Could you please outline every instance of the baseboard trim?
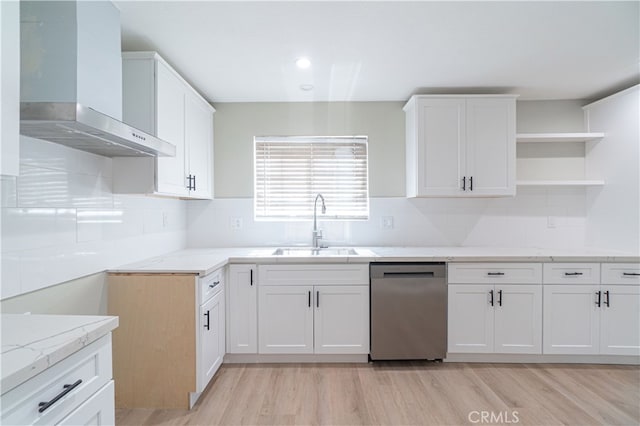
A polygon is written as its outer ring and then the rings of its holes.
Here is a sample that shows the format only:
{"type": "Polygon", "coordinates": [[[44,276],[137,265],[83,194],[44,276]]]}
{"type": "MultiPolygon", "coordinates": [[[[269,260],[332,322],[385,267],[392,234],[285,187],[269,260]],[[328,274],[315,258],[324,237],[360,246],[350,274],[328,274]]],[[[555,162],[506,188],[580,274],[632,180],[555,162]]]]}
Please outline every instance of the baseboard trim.
{"type": "Polygon", "coordinates": [[[368,354],[344,354],[340,355],[326,354],[226,354],[224,357],[224,363],[368,363],[368,354]]]}
{"type": "Polygon", "coordinates": [[[633,365],[640,365],[640,356],[600,355],[578,355],[524,354],[448,354],[442,362],[469,362],[492,363],[560,363],[583,364],[610,364],[633,365]]]}

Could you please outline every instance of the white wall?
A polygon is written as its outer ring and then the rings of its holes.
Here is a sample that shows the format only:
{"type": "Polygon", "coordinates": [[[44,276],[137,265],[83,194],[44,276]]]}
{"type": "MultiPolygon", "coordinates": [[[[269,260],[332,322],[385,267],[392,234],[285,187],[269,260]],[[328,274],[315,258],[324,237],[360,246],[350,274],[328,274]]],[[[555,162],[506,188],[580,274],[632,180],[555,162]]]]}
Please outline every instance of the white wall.
{"type": "MultiPolygon", "coordinates": [[[[266,246],[310,243],[311,222],[254,222],[253,217],[253,161],[252,138],[256,135],[354,133],[370,135],[369,165],[371,206],[371,216],[368,221],[354,222],[320,221],[327,239],[333,244],[356,245],[472,245],[564,248],[584,246],[585,242],[586,210],[586,189],[555,188],[551,189],[519,188],[515,198],[477,199],[406,199],[404,183],[404,115],[402,102],[361,102],[329,104],[277,103],[217,104],[215,152],[216,166],[215,171],[216,201],[190,201],[188,209],[188,245],[193,247],[222,246],[266,246]],[[394,229],[381,228],[382,217],[393,216],[394,229]],[[231,218],[242,218],[243,227],[239,230],[231,228],[231,218]]],[[[524,101],[517,104],[517,128],[522,132],[584,131],[581,101],[524,101]]],[[[571,173],[584,173],[584,146],[574,146],[567,150],[545,153],[544,164],[572,164],[571,173]]],[[[526,165],[530,173],[546,173],[535,168],[540,164],[536,155],[525,151],[518,154],[518,163],[526,165]]]]}
{"type": "Polygon", "coordinates": [[[17,178],[4,176],[1,180],[1,205],[2,277],[0,298],[4,299],[103,271],[109,268],[185,247],[186,225],[186,201],[138,196],[123,196],[112,193],[111,159],[28,137],[21,137],[20,174],[17,178]]]}
{"type": "Polygon", "coordinates": [[[370,180],[369,187],[371,196],[405,196],[404,164],[405,160],[403,102],[271,102],[266,103],[225,103],[215,104],[216,112],[214,116],[214,140],[214,193],[216,198],[237,197],[253,197],[253,136],[281,136],[368,135],[370,180]]]}
{"type": "Polygon", "coordinates": [[[605,187],[587,190],[587,244],[607,248],[614,248],[640,253],[640,85],[627,90],[584,107],[589,131],[603,132],[607,135],[599,142],[588,143],[587,150],[586,172],[590,177],[605,179],[605,187]]]}

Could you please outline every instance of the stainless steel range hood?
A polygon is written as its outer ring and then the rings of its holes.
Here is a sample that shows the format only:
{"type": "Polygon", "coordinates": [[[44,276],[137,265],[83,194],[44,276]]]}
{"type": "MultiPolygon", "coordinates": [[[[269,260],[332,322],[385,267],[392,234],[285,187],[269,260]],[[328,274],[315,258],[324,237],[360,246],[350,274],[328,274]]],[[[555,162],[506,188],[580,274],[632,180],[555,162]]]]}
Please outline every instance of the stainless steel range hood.
{"type": "Polygon", "coordinates": [[[122,66],[120,40],[120,18],[118,9],[109,1],[24,1],[20,2],[21,13],[21,79],[20,134],[53,142],[107,157],[156,156],[175,156],[176,149],[174,145],[122,122],[122,66]]]}
{"type": "Polygon", "coordinates": [[[22,102],[20,113],[20,134],[57,143],[81,150],[108,157],[153,156],[175,156],[176,150],[175,146],[154,136],[139,130],[92,109],[76,103],[66,103],[22,102]]]}

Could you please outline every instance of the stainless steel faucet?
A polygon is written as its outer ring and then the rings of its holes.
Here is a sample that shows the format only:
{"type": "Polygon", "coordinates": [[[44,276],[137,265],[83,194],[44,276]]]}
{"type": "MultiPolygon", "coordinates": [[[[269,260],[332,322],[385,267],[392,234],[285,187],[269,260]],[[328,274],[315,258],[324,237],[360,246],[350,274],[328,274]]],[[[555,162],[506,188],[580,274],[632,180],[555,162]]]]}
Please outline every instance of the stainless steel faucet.
{"type": "Polygon", "coordinates": [[[322,202],[322,214],[326,214],[326,207],[324,198],[319,192],[315,198],[314,205],[313,227],[312,238],[312,248],[321,248],[320,241],[322,238],[322,230],[317,230],[317,202],[319,197],[322,202]]]}

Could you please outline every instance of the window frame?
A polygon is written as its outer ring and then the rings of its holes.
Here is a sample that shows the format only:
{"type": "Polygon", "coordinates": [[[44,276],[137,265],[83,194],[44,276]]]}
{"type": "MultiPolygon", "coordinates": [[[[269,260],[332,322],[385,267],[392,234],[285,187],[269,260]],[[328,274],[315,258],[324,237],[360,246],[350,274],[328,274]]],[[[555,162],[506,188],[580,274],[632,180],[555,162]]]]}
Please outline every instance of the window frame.
{"type": "MultiPolygon", "coordinates": [[[[258,193],[259,186],[258,171],[258,143],[268,143],[315,144],[328,144],[332,143],[341,144],[361,144],[364,148],[364,161],[364,167],[360,169],[352,169],[364,173],[364,182],[357,182],[365,187],[359,191],[364,193],[364,206],[358,209],[360,215],[322,215],[320,201],[318,207],[317,218],[325,220],[340,221],[365,221],[370,219],[369,170],[369,153],[368,136],[362,135],[351,135],[349,136],[255,136],[253,146],[253,171],[254,175],[253,214],[255,221],[264,222],[305,222],[313,220],[313,201],[307,202],[310,209],[308,213],[288,216],[270,215],[258,215],[259,210],[264,210],[264,202],[260,207],[258,193]]],[[[321,193],[326,198],[327,214],[331,209],[331,195],[316,191],[306,189],[307,197],[315,198],[317,193],[321,193]]],[[[302,159],[301,161],[315,161],[310,155],[306,160],[302,159]]]]}

